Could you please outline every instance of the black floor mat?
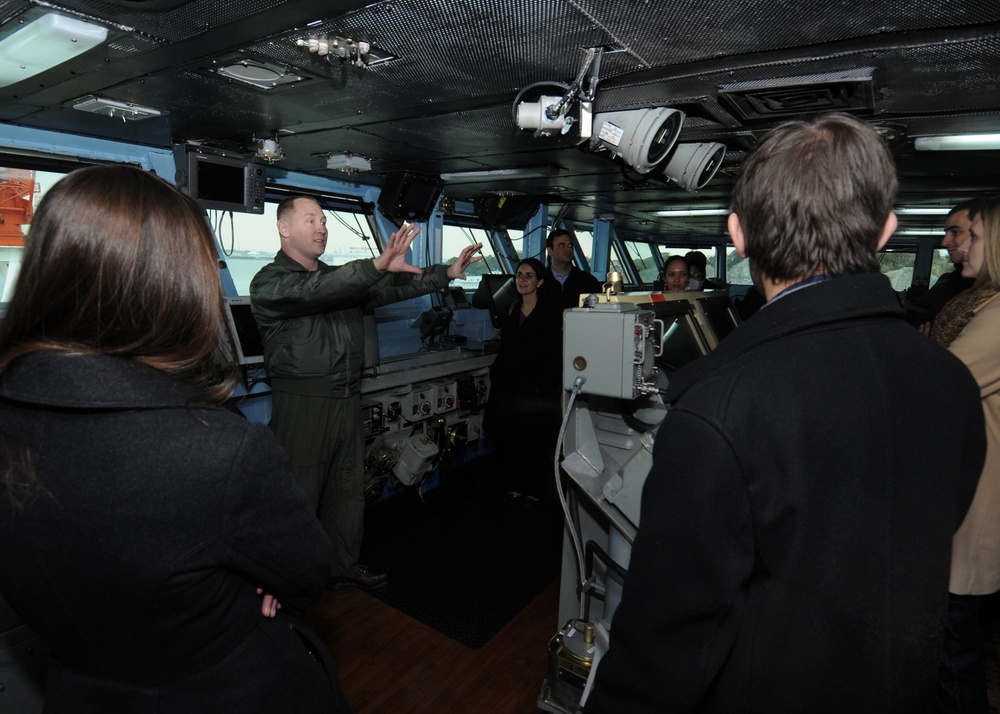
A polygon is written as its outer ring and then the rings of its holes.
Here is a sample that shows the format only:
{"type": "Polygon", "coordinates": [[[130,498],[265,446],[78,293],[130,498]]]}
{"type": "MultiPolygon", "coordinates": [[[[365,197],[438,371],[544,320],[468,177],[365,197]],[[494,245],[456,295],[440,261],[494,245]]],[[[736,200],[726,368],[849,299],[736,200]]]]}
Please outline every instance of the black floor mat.
{"type": "Polygon", "coordinates": [[[399,494],[370,508],[366,516],[366,533],[361,562],[390,569],[392,580],[388,585],[372,592],[375,597],[468,647],[481,648],[559,574],[563,515],[557,504],[545,502],[525,503],[523,499],[509,500],[492,462],[482,457],[450,473],[439,487],[420,498],[415,491],[399,494]]]}

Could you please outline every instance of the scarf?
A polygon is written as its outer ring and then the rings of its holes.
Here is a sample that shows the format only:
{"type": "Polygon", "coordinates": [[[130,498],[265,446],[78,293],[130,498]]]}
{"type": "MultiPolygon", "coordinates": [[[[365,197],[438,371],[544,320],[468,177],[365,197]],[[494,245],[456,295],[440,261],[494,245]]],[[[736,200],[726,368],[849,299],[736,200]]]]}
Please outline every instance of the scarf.
{"type": "Polygon", "coordinates": [[[987,285],[977,288],[970,288],[960,293],[946,303],[939,313],[932,326],[930,337],[943,346],[948,347],[958,336],[973,317],[980,306],[997,294],[998,290],[991,286],[987,285]]]}

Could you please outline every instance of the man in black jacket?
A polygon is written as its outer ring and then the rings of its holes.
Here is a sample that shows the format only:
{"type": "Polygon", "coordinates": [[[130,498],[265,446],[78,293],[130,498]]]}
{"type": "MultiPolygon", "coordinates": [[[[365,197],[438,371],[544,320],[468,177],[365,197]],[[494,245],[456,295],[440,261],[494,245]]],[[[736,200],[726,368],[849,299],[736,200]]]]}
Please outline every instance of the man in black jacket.
{"type": "Polygon", "coordinates": [[[971,221],[969,217],[971,208],[977,203],[973,200],[961,203],[952,208],[945,220],[945,235],[940,246],[947,250],[955,269],[948,273],[942,274],[931,288],[907,306],[906,319],[914,325],[928,325],[927,330],[943,306],[952,298],[972,286],[974,279],[962,277],[963,254],[957,250],[970,236],[971,221]]]}
{"type": "Polygon", "coordinates": [[[549,262],[546,279],[546,290],[557,291],[564,309],[578,307],[580,296],[603,292],[601,284],[596,277],[572,265],[573,253],[573,239],[568,230],[556,229],[549,233],[546,243],[549,262]]]}
{"type": "Polygon", "coordinates": [[[744,163],[734,190],[729,227],[736,250],[756,265],[767,304],[712,352],[676,374],[664,398],[671,405],[655,439],[653,465],[644,487],[641,516],[622,597],[612,622],[609,650],[599,663],[586,714],[676,712],[931,712],[933,707],[945,618],[952,538],[974,494],[985,452],[985,430],[976,382],[959,361],[898,318],[902,311],[888,279],[880,274],[875,254],[896,228],[891,208],[897,184],[891,157],[877,132],[847,115],[828,115],[811,122],[786,122],[765,137],[744,163]]]}

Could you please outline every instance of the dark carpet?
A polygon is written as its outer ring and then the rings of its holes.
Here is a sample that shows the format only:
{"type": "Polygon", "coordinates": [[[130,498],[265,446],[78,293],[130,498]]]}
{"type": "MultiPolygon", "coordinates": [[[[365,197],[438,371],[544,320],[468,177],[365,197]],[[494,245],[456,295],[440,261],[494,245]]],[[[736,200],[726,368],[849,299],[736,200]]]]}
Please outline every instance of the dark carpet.
{"type": "Polygon", "coordinates": [[[496,461],[483,456],[443,476],[438,487],[421,496],[416,490],[406,491],[367,509],[362,563],[388,568],[392,578],[389,584],[372,592],[375,597],[466,646],[479,649],[559,575],[563,516],[557,503],[543,501],[535,503],[508,499],[502,475],[496,472],[496,461]]]}

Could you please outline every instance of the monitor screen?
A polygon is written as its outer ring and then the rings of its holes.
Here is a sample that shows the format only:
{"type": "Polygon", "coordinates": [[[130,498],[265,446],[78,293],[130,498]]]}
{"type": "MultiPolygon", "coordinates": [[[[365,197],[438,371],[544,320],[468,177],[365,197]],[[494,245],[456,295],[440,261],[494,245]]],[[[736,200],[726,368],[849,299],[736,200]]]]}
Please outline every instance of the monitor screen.
{"type": "Polygon", "coordinates": [[[187,155],[187,193],[204,208],[227,211],[262,214],[264,209],[266,180],[264,168],[243,158],[213,155],[189,151],[187,155]]]}
{"type": "Polygon", "coordinates": [[[514,276],[510,274],[483,274],[481,283],[485,285],[489,300],[491,316],[495,327],[500,327],[509,312],[510,307],[517,297],[517,293],[514,283],[514,276]]]}
{"type": "Polygon", "coordinates": [[[227,297],[226,301],[227,305],[227,317],[231,334],[234,340],[239,364],[244,365],[263,365],[263,348],[262,339],[256,322],[251,311],[250,297],[227,297]]]}

